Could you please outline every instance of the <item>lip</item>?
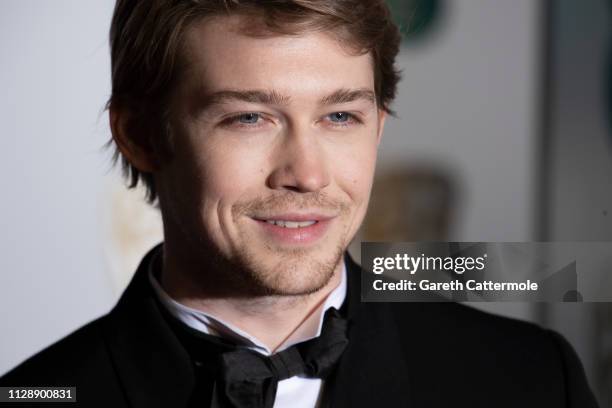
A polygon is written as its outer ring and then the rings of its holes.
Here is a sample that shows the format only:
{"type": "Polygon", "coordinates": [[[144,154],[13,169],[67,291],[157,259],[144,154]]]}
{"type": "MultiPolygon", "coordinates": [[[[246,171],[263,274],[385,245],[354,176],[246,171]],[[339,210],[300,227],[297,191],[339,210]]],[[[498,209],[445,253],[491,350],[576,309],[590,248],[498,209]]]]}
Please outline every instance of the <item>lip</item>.
{"type": "Polygon", "coordinates": [[[296,222],[311,221],[325,221],[334,217],[317,213],[307,213],[303,214],[297,213],[286,213],[284,214],[276,214],[268,216],[258,216],[252,217],[258,221],[274,220],[272,221],[292,221],[296,222]]]}
{"type": "Polygon", "coordinates": [[[290,214],[278,214],[271,216],[253,218],[264,235],[280,244],[287,245],[311,245],[322,239],[329,228],[334,217],[320,214],[302,214],[292,213],[290,214]],[[281,220],[298,222],[307,221],[316,221],[316,223],[307,227],[289,228],[283,227],[266,222],[266,220],[272,220],[277,221],[281,220]]]}

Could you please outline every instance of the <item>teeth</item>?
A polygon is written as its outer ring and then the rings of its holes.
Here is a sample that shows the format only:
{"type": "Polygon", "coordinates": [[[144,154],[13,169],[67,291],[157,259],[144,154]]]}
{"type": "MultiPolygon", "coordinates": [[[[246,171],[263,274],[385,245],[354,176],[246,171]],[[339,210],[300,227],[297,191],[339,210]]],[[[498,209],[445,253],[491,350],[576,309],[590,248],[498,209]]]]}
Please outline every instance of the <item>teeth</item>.
{"type": "Polygon", "coordinates": [[[273,220],[266,220],[267,223],[279,226],[286,228],[301,228],[306,227],[312,225],[316,223],[316,221],[309,221],[297,222],[293,221],[273,220]]]}

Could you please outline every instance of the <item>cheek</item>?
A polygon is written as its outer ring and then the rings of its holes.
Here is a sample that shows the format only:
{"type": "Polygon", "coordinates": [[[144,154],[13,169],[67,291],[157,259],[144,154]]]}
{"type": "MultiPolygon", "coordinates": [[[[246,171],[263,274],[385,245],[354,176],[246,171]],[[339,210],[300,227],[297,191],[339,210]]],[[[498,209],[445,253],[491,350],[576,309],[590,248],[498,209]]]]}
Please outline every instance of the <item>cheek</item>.
{"type": "MultiPolygon", "coordinates": [[[[345,226],[346,230],[346,235],[349,241],[354,237],[366,214],[371,191],[376,160],[376,146],[367,148],[355,149],[347,160],[343,161],[342,166],[338,166],[338,171],[339,185],[343,193],[349,196],[352,206],[352,210],[345,226]]],[[[350,242],[344,242],[347,247],[350,242]]]]}
{"type": "Polygon", "coordinates": [[[334,164],[340,187],[351,197],[352,201],[359,205],[364,201],[368,200],[376,164],[377,148],[374,137],[370,138],[363,138],[360,143],[355,143],[344,149],[341,155],[336,154],[334,164]]]}
{"type": "Polygon", "coordinates": [[[204,232],[222,251],[232,253],[232,242],[241,235],[234,222],[232,210],[237,203],[257,194],[264,182],[262,167],[255,151],[251,149],[245,149],[227,144],[218,148],[209,145],[206,149],[201,149],[197,159],[197,165],[199,178],[198,182],[201,186],[196,210],[201,221],[204,232]]]}
{"type": "Polygon", "coordinates": [[[243,198],[254,194],[256,190],[260,190],[264,182],[264,176],[261,155],[255,150],[227,144],[219,147],[212,146],[200,155],[198,161],[204,187],[202,193],[208,212],[229,212],[232,205],[243,198]]]}

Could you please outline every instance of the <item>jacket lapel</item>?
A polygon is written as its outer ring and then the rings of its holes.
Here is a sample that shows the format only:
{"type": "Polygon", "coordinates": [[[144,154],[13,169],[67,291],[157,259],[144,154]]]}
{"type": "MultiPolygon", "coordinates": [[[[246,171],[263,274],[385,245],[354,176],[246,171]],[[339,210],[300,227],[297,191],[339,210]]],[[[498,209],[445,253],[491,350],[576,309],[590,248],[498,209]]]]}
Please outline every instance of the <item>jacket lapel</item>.
{"type": "Polygon", "coordinates": [[[326,398],[328,407],[389,407],[412,406],[409,401],[410,379],[405,357],[408,346],[400,340],[394,313],[389,303],[361,303],[361,268],[347,255],[345,259],[347,265],[348,299],[346,312],[349,320],[349,344],[340,361],[337,370],[325,384],[328,389],[326,398]]]}
{"type": "Polygon", "coordinates": [[[103,335],[108,345],[110,354],[130,404],[134,408],[186,407],[195,383],[193,368],[189,357],[162,316],[148,280],[148,266],[155,251],[161,249],[160,243],[144,257],[130,283],[117,304],[108,316],[103,327],[103,335]]]}

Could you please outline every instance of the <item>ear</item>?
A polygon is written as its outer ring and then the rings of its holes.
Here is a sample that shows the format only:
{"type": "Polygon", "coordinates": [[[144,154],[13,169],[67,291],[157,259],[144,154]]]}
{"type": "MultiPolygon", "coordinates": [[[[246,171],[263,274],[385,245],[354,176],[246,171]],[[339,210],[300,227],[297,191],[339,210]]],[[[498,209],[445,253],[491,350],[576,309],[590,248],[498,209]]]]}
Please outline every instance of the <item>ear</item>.
{"type": "Polygon", "coordinates": [[[157,162],[153,151],[144,140],[143,136],[133,125],[133,117],[127,109],[118,107],[111,105],[109,108],[109,119],[112,136],[118,148],[124,157],[137,169],[141,172],[148,173],[152,173],[157,167],[157,162]]]}
{"type": "Polygon", "coordinates": [[[378,126],[377,141],[377,145],[378,147],[380,143],[382,138],[384,127],[387,115],[387,112],[381,109],[379,109],[378,114],[378,126]]]}

